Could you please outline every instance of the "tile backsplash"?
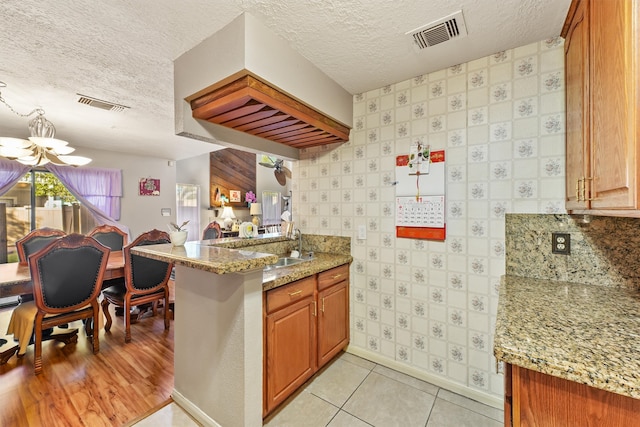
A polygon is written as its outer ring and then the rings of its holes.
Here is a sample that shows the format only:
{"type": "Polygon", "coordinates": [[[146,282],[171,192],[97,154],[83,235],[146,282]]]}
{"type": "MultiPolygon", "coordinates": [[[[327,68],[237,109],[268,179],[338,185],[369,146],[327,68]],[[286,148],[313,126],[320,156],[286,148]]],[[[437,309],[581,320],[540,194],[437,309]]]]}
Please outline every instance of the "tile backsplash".
{"type": "Polygon", "coordinates": [[[553,280],[575,282],[605,286],[617,286],[640,290],[640,219],[632,218],[593,216],[587,217],[562,214],[548,215],[522,214],[506,214],[506,274],[553,280]],[[553,232],[570,233],[570,255],[554,254],[551,250],[551,237],[553,232]]]}

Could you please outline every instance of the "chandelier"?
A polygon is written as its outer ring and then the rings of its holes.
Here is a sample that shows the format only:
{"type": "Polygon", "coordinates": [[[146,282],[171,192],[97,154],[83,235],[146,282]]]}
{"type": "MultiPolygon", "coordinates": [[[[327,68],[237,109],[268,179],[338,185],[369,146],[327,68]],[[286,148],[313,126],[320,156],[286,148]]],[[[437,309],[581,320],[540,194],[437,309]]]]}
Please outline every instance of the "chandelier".
{"type": "MultiPolygon", "coordinates": [[[[28,117],[37,114],[28,124],[31,136],[27,140],[13,137],[0,137],[0,156],[11,160],[15,160],[23,164],[31,166],[40,166],[50,163],[63,166],[69,165],[74,166],[81,166],[92,162],[90,158],[79,156],[69,156],[76,149],[69,146],[67,142],[55,138],[55,127],[44,115],[44,110],[37,108],[26,114],[21,114],[14,110],[4,99],[0,92],[0,101],[15,114],[21,117],[28,117]]],[[[7,85],[0,81],[0,88],[7,85]]]]}

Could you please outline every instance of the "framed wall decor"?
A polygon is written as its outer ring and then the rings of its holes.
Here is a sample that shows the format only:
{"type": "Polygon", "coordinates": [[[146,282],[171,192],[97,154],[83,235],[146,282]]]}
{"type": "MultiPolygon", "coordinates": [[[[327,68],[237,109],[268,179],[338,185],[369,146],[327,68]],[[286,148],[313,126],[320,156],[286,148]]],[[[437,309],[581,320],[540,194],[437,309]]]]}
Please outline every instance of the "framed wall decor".
{"type": "Polygon", "coordinates": [[[144,196],[160,196],[160,179],[148,178],[141,178],[139,182],[139,195],[144,196]]]}
{"type": "Polygon", "coordinates": [[[237,203],[241,202],[241,191],[239,190],[230,190],[230,202],[237,203]]]}

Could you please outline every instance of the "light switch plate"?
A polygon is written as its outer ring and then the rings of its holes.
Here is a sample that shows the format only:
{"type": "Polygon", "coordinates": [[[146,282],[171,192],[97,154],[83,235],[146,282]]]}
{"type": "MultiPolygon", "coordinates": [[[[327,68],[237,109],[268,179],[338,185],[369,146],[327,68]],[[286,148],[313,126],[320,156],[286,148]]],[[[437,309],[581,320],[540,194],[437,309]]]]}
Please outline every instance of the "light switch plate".
{"type": "Polygon", "coordinates": [[[358,228],[358,239],[361,240],[366,240],[366,234],[367,230],[366,229],[366,225],[359,225],[358,228]]]}

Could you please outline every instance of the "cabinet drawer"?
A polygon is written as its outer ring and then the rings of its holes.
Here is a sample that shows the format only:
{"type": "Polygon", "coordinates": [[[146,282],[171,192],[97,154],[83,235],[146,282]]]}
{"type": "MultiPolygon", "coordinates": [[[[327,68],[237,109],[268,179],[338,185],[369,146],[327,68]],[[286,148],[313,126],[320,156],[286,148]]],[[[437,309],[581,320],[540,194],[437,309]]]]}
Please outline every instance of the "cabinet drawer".
{"type": "Polygon", "coordinates": [[[347,264],[322,272],[318,274],[318,290],[322,290],[328,287],[345,280],[349,280],[349,266],[350,265],[347,264]]]}
{"type": "Polygon", "coordinates": [[[297,301],[305,297],[313,295],[315,286],[315,277],[311,276],[268,291],[266,296],[267,312],[270,313],[297,301]]]}

